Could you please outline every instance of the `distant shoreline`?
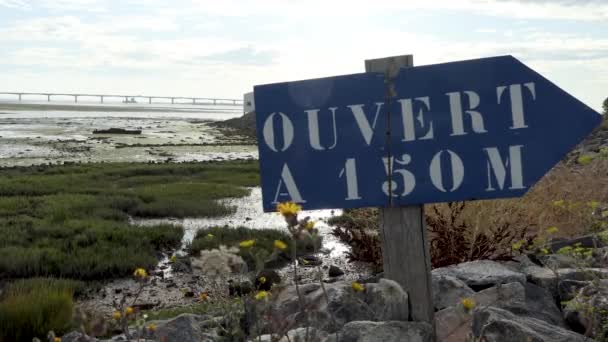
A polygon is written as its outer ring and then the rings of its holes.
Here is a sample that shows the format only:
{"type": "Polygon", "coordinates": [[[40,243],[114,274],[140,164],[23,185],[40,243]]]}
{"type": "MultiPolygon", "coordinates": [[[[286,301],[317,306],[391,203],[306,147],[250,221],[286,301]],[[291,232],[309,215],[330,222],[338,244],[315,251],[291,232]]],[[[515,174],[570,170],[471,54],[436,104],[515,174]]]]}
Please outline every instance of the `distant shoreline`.
{"type": "MultiPolygon", "coordinates": [[[[102,112],[106,111],[117,112],[197,112],[197,108],[182,108],[162,107],[124,106],[102,105],[104,106],[94,105],[80,105],[76,104],[72,105],[60,104],[40,104],[18,103],[7,103],[0,102],[0,111],[4,110],[13,111],[44,111],[48,110],[63,111],[81,111],[102,112]]],[[[207,110],[209,109],[205,106],[204,110],[201,108],[201,112],[207,110]]]]}

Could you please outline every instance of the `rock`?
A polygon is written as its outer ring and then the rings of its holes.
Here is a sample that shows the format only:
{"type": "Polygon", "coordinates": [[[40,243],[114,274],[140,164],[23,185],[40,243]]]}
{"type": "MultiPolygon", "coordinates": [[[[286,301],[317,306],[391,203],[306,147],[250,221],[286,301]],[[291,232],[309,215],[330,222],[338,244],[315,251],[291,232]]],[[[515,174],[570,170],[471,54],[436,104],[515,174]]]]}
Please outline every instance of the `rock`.
{"type": "Polygon", "coordinates": [[[555,303],[553,296],[546,290],[533,284],[526,283],[525,285],[518,283],[510,283],[508,284],[501,284],[491,288],[478,292],[472,297],[478,308],[489,306],[496,307],[507,310],[519,316],[538,319],[558,326],[565,327],[561,312],[555,303]]]}
{"type": "Polygon", "coordinates": [[[288,337],[284,336],[278,340],[273,340],[270,334],[259,336],[248,341],[253,342],[259,342],[257,341],[266,342],[301,342],[308,341],[323,342],[327,341],[328,333],[311,327],[307,330],[304,326],[300,328],[294,329],[287,332],[288,337]],[[308,336],[308,339],[305,338],[308,336]]]}
{"type": "Polygon", "coordinates": [[[454,306],[448,307],[435,313],[435,322],[437,341],[467,341],[467,338],[471,330],[471,323],[472,319],[471,315],[466,313],[463,308],[454,306]]]}
{"type": "Polygon", "coordinates": [[[558,290],[558,297],[560,302],[568,301],[574,298],[582,288],[592,283],[590,281],[566,280],[559,281],[558,290]]]}
{"type": "MultiPolygon", "coordinates": [[[[354,321],[346,324],[342,329],[340,333],[340,342],[375,342],[379,341],[386,342],[428,342],[432,341],[433,330],[432,326],[426,323],[418,322],[394,321],[384,321],[380,322],[368,321],[354,321]]],[[[329,335],[328,341],[335,341],[335,335],[329,335]]]]}
{"type": "Polygon", "coordinates": [[[541,261],[543,265],[549,268],[555,269],[560,268],[577,268],[578,264],[577,260],[571,256],[562,254],[550,254],[538,256],[539,260],[541,261]]]}
{"type": "Polygon", "coordinates": [[[565,269],[558,269],[557,271],[559,275],[559,280],[568,280],[589,281],[598,278],[608,278],[608,269],[604,268],[567,268],[565,269]]]}
{"type": "Polygon", "coordinates": [[[487,260],[478,260],[435,269],[431,273],[435,275],[448,276],[457,278],[464,282],[474,290],[481,290],[498,284],[502,284],[514,282],[525,283],[527,278],[523,273],[517,272],[498,262],[487,260]]]}
{"type": "MultiPolygon", "coordinates": [[[[365,292],[355,292],[352,288],[350,282],[342,281],[331,284],[326,284],[325,288],[329,302],[325,299],[325,294],[318,283],[305,284],[300,286],[300,290],[304,298],[304,302],[309,312],[313,312],[315,319],[319,322],[326,322],[327,326],[321,328],[329,332],[333,332],[347,322],[359,320],[372,321],[407,320],[409,315],[408,306],[408,296],[396,282],[386,279],[382,279],[377,283],[369,283],[365,285],[365,292]]],[[[301,313],[298,297],[294,286],[289,286],[274,294],[271,303],[271,314],[294,327],[300,327],[305,325],[305,318],[301,313]]]]}
{"type": "Polygon", "coordinates": [[[298,258],[299,264],[299,265],[305,267],[310,267],[319,266],[323,263],[322,262],[319,258],[313,255],[308,255],[298,258]]]}
{"type": "Polygon", "coordinates": [[[72,331],[72,332],[66,334],[62,336],[61,337],[61,341],[64,342],[93,342],[98,341],[96,338],[84,336],[81,332],[76,331],[72,331]]]}
{"type": "Polygon", "coordinates": [[[473,315],[473,322],[472,329],[473,335],[481,340],[488,342],[519,341],[542,342],[568,342],[587,341],[584,336],[538,319],[527,317],[520,317],[506,310],[494,307],[487,307],[476,310],[473,315]]]}
{"type": "Polygon", "coordinates": [[[107,129],[97,129],[93,131],[93,134],[125,134],[136,135],[140,135],[142,131],[139,129],[134,129],[132,130],[120,128],[111,128],[107,129]]]}
{"type": "Polygon", "coordinates": [[[432,290],[434,305],[436,310],[440,310],[448,307],[457,305],[462,298],[473,296],[475,292],[461,280],[451,276],[434,273],[432,275],[432,290]]]}
{"type": "Polygon", "coordinates": [[[549,242],[547,248],[552,251],[556,253],[560,249],[567,246],[575,246],[576,244],[580,244],[580,247],[589,248],[597,248],[606,247],[606,245],[597,235],[593,234],[587,235],[571,239],[555,239],[549,242]]]}
{"type": "Polygon", "coordinates": [[[255,282],[255,288],[259,290],[269,291],[273,286],[281,283],[281,278],[279,274],[274,270],[268,269],[260,271],[256,277],[255,282]]]}
{"type": "Polygon", "coordinates": [[[191,314],[182,314],[162,324],[159,324],[155,333],[157,339],[166,342],[189,342],[212,341],[220,341],[220,339],[214,334],[202,331],[200,324],[204,316],[200,316],[191,314]]]}
{"type": "MultiPolygon", "coordinates": [[[[596,283],[593,283],[581,289],[575,298],[570,301],[563,310],[564,317],[572,329],[580,333],[584,333],[588,336],[595,337],[599,339],[598,332],[602,331],[603,326],[608,318],[608,280],[602,280],[596,283]]],[[[602,336],[600,340],[604,340],[607,336],[602,336]]],[[[603,334],[608,335],[608,332],[603,332],[603,334]]]]}
{"type": "Polygon", "coordinates": [[[328,273],[329,277],[338,277],[344,275],[344,271],[338,267],[334,265],[331,265],[329,268],[328,273]]]}
{"type": "Polygon", "coordinates": [[[184,297],[185,297],[189,298],[194,297],[194,291],[190,290],[186,290],[184,293],[184,297]]]}
{"type": "Polygon", "coordinates": [[[558,278],[556,273],[550,269],[544,267],[536,266],[528,266],[523,269],[523,273],[525,274],[528,281],[529,282],[545,289],[551,293],[555,298],[558,298],[558,278]]]}

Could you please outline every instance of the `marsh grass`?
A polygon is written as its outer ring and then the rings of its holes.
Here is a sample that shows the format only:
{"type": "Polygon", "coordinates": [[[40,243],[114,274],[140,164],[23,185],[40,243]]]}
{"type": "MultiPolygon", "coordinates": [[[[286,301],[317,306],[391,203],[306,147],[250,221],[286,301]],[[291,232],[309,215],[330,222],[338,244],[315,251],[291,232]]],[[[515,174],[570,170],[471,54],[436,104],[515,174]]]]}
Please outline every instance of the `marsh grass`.
{"type": "Polygon", "coordinates": [[[75,281],[45,278],[17,280],[6,288],[0,300],[0,341],[4,342],[15,341],[31,341],[33,337],[44,338],[51,329],[60,334],[69,331],[73,313],[73,303],[72,299],[74,292],[82,289],[83,284],[75,281]]]}
{"type": "Polygon", "coordinates": [[[151,268],[157,264],[157,251],[179,247],[184,228],[169,225],[160,225],[142,228],[130,225],[129,217],[214,217],[231,213],[235,209],[216,201],[223,198],[246,196],[250,191],[244,187],[258,185],[257,162],[232,162],[228,163],[154,164],[96,164],[0,169],[0,278],[47,276],[68,277],[79,279],[105,279],[129,275],[137,267],[151,268]]]}

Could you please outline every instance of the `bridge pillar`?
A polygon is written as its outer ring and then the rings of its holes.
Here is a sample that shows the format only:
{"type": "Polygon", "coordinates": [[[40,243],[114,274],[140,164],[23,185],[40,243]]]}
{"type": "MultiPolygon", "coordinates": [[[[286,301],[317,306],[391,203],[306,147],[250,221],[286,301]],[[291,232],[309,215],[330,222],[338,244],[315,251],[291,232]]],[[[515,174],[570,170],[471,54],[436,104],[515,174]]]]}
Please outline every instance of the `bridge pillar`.
{"type": "Polygon", "coordinates": [[[104,96],[100,96],[100,103],[104,103],[104,96]]]}
{"type": "Polygon", "coordinates": [[[153,103],[152,102],[152,97],[149,97],[149,104],[153,103]]]}
{"type": "Polygon", "coordinates": [[[47,95],[47,102],[50,102],[51,100],[51,95],[47,95]]]}
{"type": "Polygon", "coordinates": [[[196,104],[196,99],[193,98],[192,101],[193,104],[196,104]]]}
{"type": "Polygon", "coordinates": [[[172,98],[171,99],[171,103],[174,104],[174,100],[176,99],[172,98]]]}
{"type": "Polygon", "coordinates": [[[213,105],[216,105],[216,101],[218,101],[214,99],[213,101],[213,105]]]}
{"type": "Polygon", "coordinates": [[[78,95],[74,95],[75,99],[75,103],[79,102],[78,101],[78,95]]]}
{"type": "Polygon", "coordinates": [[[19,100],[20,103],[22,99],[22,94],[18,94],[19,100]]]}

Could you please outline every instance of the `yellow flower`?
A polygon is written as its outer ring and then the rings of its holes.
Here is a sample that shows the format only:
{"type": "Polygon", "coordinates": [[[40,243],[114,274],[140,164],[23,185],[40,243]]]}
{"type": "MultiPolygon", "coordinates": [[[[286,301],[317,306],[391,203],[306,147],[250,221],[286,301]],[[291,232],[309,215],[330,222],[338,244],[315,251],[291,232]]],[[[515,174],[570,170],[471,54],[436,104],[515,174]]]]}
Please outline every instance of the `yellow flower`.
{"type": "Polygon", "coordinates": [[[152,323],[147,326],[149,327],[147,327],[150,332],[152,332],[156,331],[156,327],[157,328],[155,324],[152,323]]]}
{"type": "Polygon", "coordinates": [[[127,307],[125,311],[126,316],[127,315],[130,315],[134,313],[134,309],[131,307],[127,307]]]}
{"type": "Polygon", "coordinates": [[[540,250],[544,255],[545,253],[545,255],[550,253],[548,249],[546,248],[541,248],[540,250]]]}
{"type": "Polygon", "coordinates": [[[200,292],[199,298],[201,301],[205,301],[209,299],[209,296],[207,292],[202,292],[201,294],[200,292]]]}
{"type": "Polygon", "coordinates": [[[267,291],[260,291],[254,296],[255,300],[261,300],[266,299],[269,295],[267,291]]]}
{"type": "Polygon", "coordinates": [[[214,237],[214,235],[210,233],[205,236],[209,239],[213,239],[214,237]]]}
{"type": "Polygon", "coordinates": [[[170,259],[170,262],[175,263],[177,259],[177,256],[176,255],[172,255],[170,259]]]}
{"type": "Polygon", "coordinates": [[[53,342],[61,342],[61,338],[59,337],[54,337],[53,342]]]}
{"type": "Polygon", "coordinates": [[[267,283],[265,282],[267,281],[266,277],[262,276],[258,278],[261,284],[267,283]]]}
{"type": "Polygon", "coordinates": [[[557,227],[553,226],[548,228],[547,227],[546,232],[549,234],[554,234],[558,232],[560,230],[557,227]]]}
{"type": "Polygon", "coordinates": [[[251,239],[252,240],[245,240],[239,243],[239,246],[242,248],[247,248],[251,247],[255,244],[255,240],[251,239]]]}
{"type": "Polygon", "coordinates": [[[140,278],[144,278],[148,276],[148,275],[145,269],[141,268],[137,268],[134,272],[134,276],[140,278]]]}
{"type": "Polygon", "coordinates": [[[118,320],[122,317],[121,313],[119,311],[115,311],[112,315],[113,319],[118,320]]]}
{"type": "Polygon", "coordinates": [[[463,307],[466,311],[468,311],[472,310],[475,306],[476,305],[475,301],[471,298],[466,297],[468,298],[463,298],[461,299],[461,303],[463,307]]]}
{"type": "Polygon", "coordinates": [[[295,203],[291,202],[287,202],[283,203],[279,203],[277,206],[277,210],[281,215],[286,216],[295,215],[301,211],[302,207],[299,205],[295,203]]]}
{"type": "Polygon", "coordinates": [[[553,205],[559,207],[563,207],[565,203],[565,201],[563,200],[557,200],[553,202],[553,205]]]}
{"type": "Polygon", "coordinates": [[[600,203],[597,201],[589,201],[587,204],[590,208],[594,210],[597,209],[600,203]]]}
{"type": "Polygon", "coordinates": [[[512,250],[517,251],[518,251],[523,247],[523,243],[525,242],[524,240],[520,240],[518,241],[512,245],[512,250]]]}
{"type": "Polygon", "coordinates": [[[351,286],[354,291],[357,292],[363,292],[365,289],[365,287],[361,284],[357,282],[352,282],[351,286]]]}
{"type": "Polygon", "coordinates": [[[587,165],[591,163],[594,159],[594,156],[590,155],[582,155],[578,157],[577,162],[582,165],[587,165]]]}
{"type": "Polygon", "coordinates": [[[604,218],[608,218],[608,210],[604,210],[606,211],[602,211],[601,215],[603,219],[604,218]]]}
{"type": "Polygon", "coordinates": [[[312,230],[314,227],[316,223],[315,221],[308,221],[305,226],[305,229],[310,230],[312,230]]]}
{"type": "Polygon", "coordinates": [[[284,242],[280,240],[275,240],[274,243],[274,248],[281,250],[285,250],[287,248],[287,244],[284,242]]]}

